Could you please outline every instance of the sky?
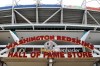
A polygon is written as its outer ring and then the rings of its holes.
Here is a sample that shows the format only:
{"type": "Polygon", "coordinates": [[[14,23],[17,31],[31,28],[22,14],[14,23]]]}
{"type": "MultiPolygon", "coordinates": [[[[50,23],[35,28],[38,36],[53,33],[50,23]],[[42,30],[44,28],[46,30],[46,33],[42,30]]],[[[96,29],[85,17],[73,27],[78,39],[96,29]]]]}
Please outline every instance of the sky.
{"type": "MultiPolygon", "coordinates": [[[[83,2],[83,0],[63,0],[63,5],[66,5],[69,6],[69,5],[73,5],[73,6],[81,6],[82,3],[83,2]]],[[[96,0],[86,0],[87,4],[86,5],[90,7],[100,7],[100,0],[98,0],[98,2],[96,0]],[[92,1],[90,2],[90,1],[92,1]],[[99,2],[99,3],[98,3],[99,2]]],[[[16,0],[16,2],[18,2],[18,5],[28,5],[28,4],[35,4],[36,3],[36,0],[16,0]]],[[[41,4],[59,4],[60,3],[60,0],[39,0],[41,4]]],[[[9,6],[9,5],[12,5],[13,0],[0,0],[0,7],[3,7],[3,6],[9,6]]]]}

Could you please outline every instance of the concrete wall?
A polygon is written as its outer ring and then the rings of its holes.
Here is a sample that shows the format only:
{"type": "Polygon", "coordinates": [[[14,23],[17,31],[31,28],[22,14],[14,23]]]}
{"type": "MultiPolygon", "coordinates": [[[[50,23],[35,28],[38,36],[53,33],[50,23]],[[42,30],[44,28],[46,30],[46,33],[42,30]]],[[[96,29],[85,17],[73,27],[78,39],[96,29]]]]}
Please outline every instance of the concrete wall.
{"type": "MultiPolygon", "coordinates": [[[[34,59],[30,58],[32,59],[26,58],[3,58],[3,60],[7,65],[8,66],[48,66],[48,59],[42,59],[44,58],[38,59],[34,59]]],[[[97,58],[74,58],[70,59],[66,58],[64,59],[54,59],[53,62],[53,66],[93,66],[96,61],[97,58]]]]}

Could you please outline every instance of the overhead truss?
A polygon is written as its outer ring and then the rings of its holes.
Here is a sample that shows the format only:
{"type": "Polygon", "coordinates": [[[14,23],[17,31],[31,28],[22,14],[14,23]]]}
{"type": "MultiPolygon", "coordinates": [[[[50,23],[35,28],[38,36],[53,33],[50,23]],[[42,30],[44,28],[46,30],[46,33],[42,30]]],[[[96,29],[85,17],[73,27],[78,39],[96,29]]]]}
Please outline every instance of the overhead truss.
{"type": "MultiPolygon", "coordinates": [[[[23,19],[27,22],[27,25],[31,25],[33,28],[34,29],[34,25],[47,25],[48,24],[48,22],[51,18],[55,17],[55,15],[60,12],[62,14],[60,15],[60,23],[58,25],[66,25],[65,28],[67,25],[69,25],[69,26],[73,26],[72,24],[68,24],[67,23],[65,24],[63,23],[63,18],[65,17],[63,16],[64,12],[63,12],[64,7],[63,7],[64,5],[63,5],[63,0],[61,0],[59,2],[61,6],[61,8],[58,8],[58,10],[53,13],[51,16],[48,17],[47,19],[42,22],[42,23],[39,23],[39,9],[38,8],[39,8],[39,5],[42,5],[40,4],[41,2],[40,0],[36,0],[36,23],[32,23],[27,17],[24,16],[23,14],[20,13],[19,11],[16,10],[15,6],[18,5],[18,3],[20,0],[18,2],[16,0],[12,0],[12,19],[11,19],[11,24],[9,24],[9,26],[11,25],[12,26],[15,26],[18,25],[16,20],[17,18],[16,18],[16,14],[15,13],[17,13],[23,19]]],[[[83,19],[82,19],[82,23],[81,24],[73,24],[77,26],[82,26],[82,27],[90,26],[90,27],[94,25],[88,25],[88,18],[87,15],[89,15],[94,21],[97,25],[94,28],[96,30],[97,28],[100,28],[100,25],[97,19],[95,19],[95,17],[87,10],[87,3],[91,1],[83,0],[82,5],[81,5],[84,8],[83,19]]],[[[6,25],[5,24],[1,24],[0,27],[2,28],[2,30],[4,30],[4,27],[8,27],[7,23],[6,25]]],[[[26,25],[25,23],[21,24],[19,26],[23,26],[23,25],[26,25]]],[[[100,4],[98,0],[96,0],[100,4]]],[[[56,26],[56,24],[54,24],[56,26]]],[[[91,0],[92,1],[92,0],[91,0]]]]}

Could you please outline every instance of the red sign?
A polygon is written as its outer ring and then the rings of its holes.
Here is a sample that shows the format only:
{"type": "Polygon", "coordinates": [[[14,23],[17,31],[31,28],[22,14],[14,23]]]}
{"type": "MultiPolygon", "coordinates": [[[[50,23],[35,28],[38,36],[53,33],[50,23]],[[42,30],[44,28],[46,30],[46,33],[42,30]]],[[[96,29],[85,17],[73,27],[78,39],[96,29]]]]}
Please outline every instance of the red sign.
{"type": "MultiPolygon", "coordinates": [[[[30,42],[32,42],[42,40],[56,40],[60,41],[69,42],[79,45],[81,45],[92,50],[94,49],[94,46],[90,43],[83,41],[82,41],[78,39],[65,36],[52,36],[54,35],[50,36],[46,35],[47,36],[36,36],[22,39],[16,42],[10,43],[9,45],[5,46],[9,49],[15,48],[16,46],[26,44],[30,42]]],[[[79,58],[92,57],[92,53],[90,52],[66,52],[68,53],[60,52],[51,51],[47,52],[44,52],[43,55],[44,58],[65,58],[66,55],[68,58],[74,58],[78,57],[79,58]]],[[[27,57],[27,56],[25,52],[23,52],[17,53],[19,52],[13,53],[9,52],[8,57],[27,57]]],[[[30,55],[30,57],[34,58],[38,58],[40,56],[40,52],[31,52],[30,55]]]]}

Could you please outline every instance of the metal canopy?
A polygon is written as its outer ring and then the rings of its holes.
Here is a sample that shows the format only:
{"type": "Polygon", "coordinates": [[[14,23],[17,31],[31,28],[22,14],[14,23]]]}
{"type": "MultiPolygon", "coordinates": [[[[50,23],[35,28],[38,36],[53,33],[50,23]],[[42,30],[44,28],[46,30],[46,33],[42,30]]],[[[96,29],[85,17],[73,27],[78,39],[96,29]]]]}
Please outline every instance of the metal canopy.
{"type": "MultiPolygon", "coordinates": [[[[0,10],[0,26],[2,30],[5,30],[5,27],[12,26],[11,28],[18,25],[19,26],[27,26],[25,27],[31,26],[33,29],[34,31],[35,25],[39,26],[39,25],[43,26],[47,25],[49,26],[51,24],[55,26],[57,25],[61,26],[63,25],[65,29],[65,31],[67,26],[69,30],[70,28],[73,29],[70,27],[74,26],[74,28],[76,28],[78,27],[76,26],[81,26],[79,27],[78,28],[84,27],[82,28],[88,28],[86,29],[91,30],[90,26],[91,28],[92,26],[92,30],[95,30],[100,28],[100,20],[99,15],[100,17],[100,12],[99,12],[100,10],[95,8],[91,8],[86,6],[87,2],[86,0],[83,1],[82,6],[81,8],[76,8],[72,7],[74,8],[64,7],[64,6],[62,2],[64,0],[60,0],[59,5],[55,4],[49,5],[51,4],[40,4],[40,1],[37,0],[36,3],[37,4],[31,5],[17,5],[16,0],[13,0],[12,5],[13,6],[1,7],[0,10]]],[[[98,0],[96,0],[98,2],[99,4],[98,0]]],[[[81,30],[86,30],[84,29],[83,29],[81,30]]],[[[75,29],[77,30],[79,29],[75,29]]]]}

